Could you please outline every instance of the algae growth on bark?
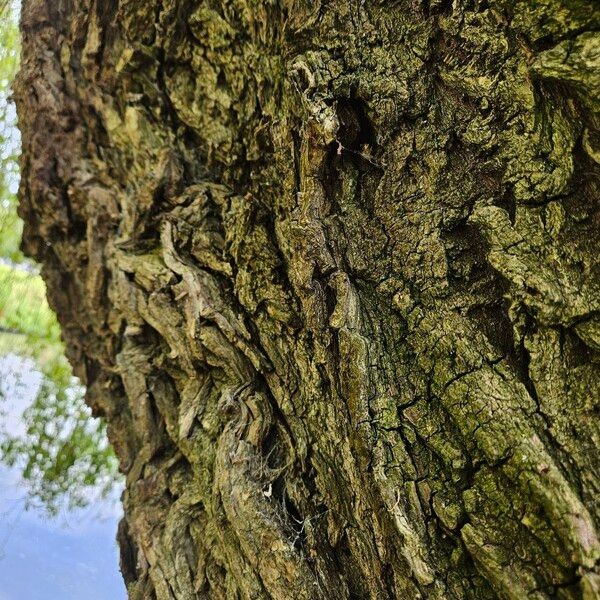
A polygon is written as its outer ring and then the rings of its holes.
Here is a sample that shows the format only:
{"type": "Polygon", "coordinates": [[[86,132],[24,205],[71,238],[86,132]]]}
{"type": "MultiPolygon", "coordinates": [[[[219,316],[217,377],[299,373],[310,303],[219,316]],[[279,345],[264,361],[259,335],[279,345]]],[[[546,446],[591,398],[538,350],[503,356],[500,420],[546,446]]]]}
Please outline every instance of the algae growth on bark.
{"type": "Polygon", "coordinates": [[[122,570],[131,599],[329,599],[600,598],[599,420],[600,362],[600,5],[590,0],[23,0],[23,61],[16,92],[23,139],[21,213],[26,222],[24,249],[39,261],[77,373],[87,385],[87,402],[105,419],[127,483],[119,538],[122,570]]]}

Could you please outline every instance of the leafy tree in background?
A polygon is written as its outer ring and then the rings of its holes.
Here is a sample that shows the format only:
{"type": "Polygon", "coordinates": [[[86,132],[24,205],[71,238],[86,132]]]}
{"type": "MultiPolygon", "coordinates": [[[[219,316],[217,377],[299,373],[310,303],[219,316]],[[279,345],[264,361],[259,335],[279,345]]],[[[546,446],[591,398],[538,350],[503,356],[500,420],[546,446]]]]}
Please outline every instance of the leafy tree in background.
{"type": "MultiPolygon", "coordinates": [[[[106,493],[112,489],[116,470],[114,455],[106,440],[105,427],[101,421],[90,419],[90,411],[83,401],[83,388],[74,377],[65,356],[58,323],[46,300],[45,286],[34,263],[24,257],[19,248],[23,224],[17,214],[17,199],[19,139],[14,106],[10,98],[11,84],[18,65],[19,51],[19,37],[16,8],[0,3],[1,18],[0,23],[0,358],[13,354],[28,360],[18,362],[22,366],[32,365],[34,371],[21,385],[13,386],[0,383],[0,397],[22,393],[32,385],[38,385],[33,403],[23,413],[23,433],[10,432],[5,425],[0,426],[0,457],[4,463],[21,468],[26,490],[26,504],[39,506],[54,514],[63,507],[75,508],[85,505],[93,495],[106,493]]],[[[22,373],[13,373],[13,380],[25,380],[22,373]]],[[[4,372],[14,363],[3,362],[0,366],[4,372]]]]}
{"type": "Polygon", "coordinates": [[[19,35],[16,19],[16,11],[10,5],[0,2],[0,164],[0,257],[15,262],[22,262],[24,258],[19,249],[20,240],[22,229],[22,223],[16,213],[16,197],[15,192],[18,179],[18,160],[19,139],[14,106],[10,99],[10,87],[18,66],[19,50],[19,35]]]}

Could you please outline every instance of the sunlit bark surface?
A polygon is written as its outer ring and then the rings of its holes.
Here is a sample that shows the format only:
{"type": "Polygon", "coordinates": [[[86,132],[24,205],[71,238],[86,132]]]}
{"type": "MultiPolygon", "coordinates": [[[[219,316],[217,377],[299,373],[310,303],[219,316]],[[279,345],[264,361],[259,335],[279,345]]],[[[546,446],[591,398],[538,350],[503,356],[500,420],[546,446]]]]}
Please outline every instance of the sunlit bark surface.
{"type": "Polygon", "coordinates": [[[600,188],[600,6],[592,0],[23,0],[23,64],[16,91],[23,139],[21,213],[26,222],[24,249],[44,265],[43,273],[77,373],[88,386],[88,402],[106,421],[127,482],[119,537],[123,573],[131,599],[493,599],[599,598],[599,527],[600,188]]]}

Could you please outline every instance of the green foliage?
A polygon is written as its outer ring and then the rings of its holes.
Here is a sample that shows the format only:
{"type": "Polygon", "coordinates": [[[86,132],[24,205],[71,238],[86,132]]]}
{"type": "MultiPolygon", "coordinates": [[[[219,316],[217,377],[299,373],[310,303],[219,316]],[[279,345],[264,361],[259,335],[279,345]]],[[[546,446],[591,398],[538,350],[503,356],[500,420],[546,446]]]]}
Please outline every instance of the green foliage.
{"type": "Polygon", "coordinates": [[[16,355],[26,360],[18,362],[22,367],[31,366],[30,373],[12,373],[13,384],[7,383],[12,378],[6,377],[0,383],[0,399],[23,400],[33,386],[35,392],[33,400],[23,413],[21,427],[11,430],[5,418],[0,425],[0,458],[6,465],[20,467],[27,494],[27,506],[41,506],[51,514],[55,514],[63,507],[73,508],[83,506],[95,495],[106,495],[113,487],[117,470],[115,457],[107,442],[104,424],[92,418],[89,409],[84,402],[84,389],[74,377],[65,356],[58,323],[47,302],[45,287],[35,265],[25,259],[19,249],[22,223],[17,214],[17,200],[19,139],[14,106],[10,99],[10,86],[18,66],[19,40],[16,13],[8,4],[3,11],[0,3],[0,143],[0,368],[3,356],[16,355]]]}
{"type": "MultiPolygon", "coordinates": [[[[107,442],[103,423],[92,419],[88,408],[83,401],[83,389],[72,375],[60,338],[60,328],[46,300],[44,283],[38,273],[22,270],[13,266],[0,265],[0,355],[11,353],[31,359],[41,377],[37,393],[32,403],[23,413],[24,432],[15,434],[1,428],[0,450],[5,463],[20,466],[27,487],[29,504],[41,504],[49,513],[55,513],[65,504],[71,508],[85,505],[92,491],[106,494],[112,487],[116,470],[116,460],[107,442]]],[[[19,390],[19,386],[12,386],[13,390],[0,389],[0,393],[19,390]]]]}
{"type": "Polygon", "coordinates": [[[70,369],[64,356],[60,338],[60,329],[55,317],[47,304],[44,282],[35,271],[22,269],[17,266],[0,264],[0,348],[0,354],[15,352],[22,356],[34,358],[43,370],[52,368],[52,374],[63,386],[70,380],[70,369]]]}
{"type": "Polygon", "coordinates": [[[15,262],[22,261],[23,257],[19,249],[19,244],[22,228],[22,224],[16,213],[16,198],[15,193],[18,180],[18,165],[19,135],[16,125],[16,117],[14,105],[10,100],[10,86],[18,67],[19,54],[20,50],[18,26],[14,9],[8,4],[4,6],[0,2],[0,256],[11,260],[15,262]]]}

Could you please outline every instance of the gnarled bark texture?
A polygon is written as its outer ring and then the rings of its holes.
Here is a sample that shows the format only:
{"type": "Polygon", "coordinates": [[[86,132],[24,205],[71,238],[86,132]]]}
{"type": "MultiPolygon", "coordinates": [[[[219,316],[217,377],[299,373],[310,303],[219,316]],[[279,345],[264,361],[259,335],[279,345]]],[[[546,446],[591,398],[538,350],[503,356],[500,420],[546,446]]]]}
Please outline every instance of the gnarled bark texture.
{"type": "Polygon", "coordinates": [[[23,0],[23,53],[17,93],[23,140],[21,213],[26,221],[24,248],[39,261],[77,373],[88,386],[88,403],[105,418],[126,479],[125,516],[119,531],[123,573],[132,599],[258,598],[315,599],[599,598],[599,538],[600,246],[600,7],[592,0],[23,0]]]}

